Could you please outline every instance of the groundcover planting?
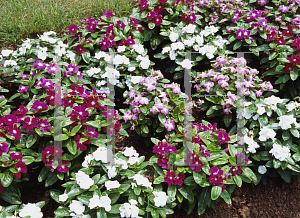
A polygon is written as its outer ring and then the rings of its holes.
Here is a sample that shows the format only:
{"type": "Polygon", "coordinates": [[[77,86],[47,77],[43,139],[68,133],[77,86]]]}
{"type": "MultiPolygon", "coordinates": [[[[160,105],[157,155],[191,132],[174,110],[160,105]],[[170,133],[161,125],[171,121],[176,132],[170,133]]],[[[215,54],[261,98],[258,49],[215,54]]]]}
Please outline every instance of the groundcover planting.
{"type": "MultiPolygon", "coordinates": [[[[43,217],[42,208],[48,201],[47,193],[57,204],[51,206],[56,217],[175,217],[180,209],[189,215],[194,209],[200,216],[209,207],[216,207],[216,202],[224,201],[228,204],[232,204],[231,196],[235,189],[246,183],[256,185],[261,182],[266,186],[268,177],[278,177],[283,179],[287,186],[293,179],[300,182],[300,142],[299,138],[300,98],[300,80],[298,76],[300,64],[300,30],[299,1],[271,1],[171,0],[137,0],[130,17],[116,17],[112,11],[105,11],[100,18],[85,18],[80,27],[74,24],[66,28],[63,38],[59,38],[55,31],[46,32],[37,39],[27,39],[15,50],[2,49],[0,58],[2,65],[0,78],[13,86],[0,88],[3,93],[0,97],[0,152],[1,158],[0,217],[43,217]],[[46,200],[35,203],[22,204],[21,189],[29,192],[35,188],[35,184],[52,188],[44,194],[46,200]],[[131,133],[136,143],[124,143],[131,133]]],[[[251,216],[260,216],[256,210],[251,216]]]]}

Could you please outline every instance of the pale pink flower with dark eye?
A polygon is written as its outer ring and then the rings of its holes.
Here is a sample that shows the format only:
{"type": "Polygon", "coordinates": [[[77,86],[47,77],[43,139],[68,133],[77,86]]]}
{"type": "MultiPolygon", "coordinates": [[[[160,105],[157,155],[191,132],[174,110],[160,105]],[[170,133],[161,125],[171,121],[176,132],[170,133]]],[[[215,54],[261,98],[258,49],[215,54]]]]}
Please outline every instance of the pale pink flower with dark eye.
{"type": "Polygon", "coordinates": [[[161,106],[161,111],[160,112],[166,115],[168,114],[169,110],[167,106],[165,104],[162,108],[161,106]]]}
{"type": "Polygon", "coordinates": [[[285,6],[286,5],[282,5],[278,7],[278,11],[282,11],[284,13],[288,11],[289,11],[289,7],[285,6]]]}
{"type": "Polygon", "coordinates": [[[224,105],[222,105],[223,110],[225,114],[228,114],[232,113],[231,110],[232,108],[231,107],[227,107],[224,105]],[[225,109],[225,107],[226,107],[226,108],[225,109]]]}
{"type": "Polygon", "coordinates": [[[210,81],[209,81],[205,83],[204,86],[205,88],[206,86],[206,91],[208,94],[211,89],[212,91],[212,87],[214,86],[214,83],[210,81]]]}
{"type": "Polygon", "coordinates": [[[157,114],[159,111],[160,113],[160,111],[156,105],[152,105],[154,106],[149,110],[154,114],[157,114]]]}
{"type": "Polygon", "coordinates": [[[260,84],[257,84],[262,88],[266,88],[267,90],[266,86],[266,82],[264,82],[260,84]]]}
{"type": "Polygon", "coordinates": [[[145,104],[145,105],[149,104],[149,102],[148,98],[144,97],[142,97],[139,102],[141,104],[145,104]]]}
{"type": "Polygon", "coordinates": [[[137,106],[136,105],[133,109],[133,113],[137,114],[141,113],[141,109],[137,106]]]}
{"type": "Polygon", "coordinates": [[[165,128],[168,130],[166,131],[171,131],[175,129],[175,121],[170,119],[167,119],[165,123],[165,128]]]}
{"type": "Polygon", "coordinates": [[[222,88],[229,86],[229,84],[224,80],[219,80],[218,83],[222,88]]]}
{"type": "Polygon", "coordinates": [[[257,3],[258,4],[262,6],[266,4],[268,0],[258,0],[257,3]]]}
{"type": "Polygon", "coordinates": [[[138,114],[134,113],[132,116],[132,120],[138,120],[138,114]]]}
{"type": "Polygon", "coordinates": [[[255,92],[256,97],[258,97],[262,96],[263,92],[261,89],[259,90],[254,89],[254,94],[255,92]]]}
{"type": "Polygon", "coordinates": [[[124,121],[126,122],[132,118],[131,111],[128,110],[124,115],[123,118],[124,121]]]}
{"type": "Polygon", "coordinates": [[[269,91],[273,90],[273,87],[270,81],[269,80],[266,84],[266,88],[270,90],[269,91]]]}
{"type": "Polygon", "coordinates": [[[166,102],[164,101],[169,102],[169,98],[165,97],[164,96],[161,100],[163,101],[161,102],[166,102]]]}

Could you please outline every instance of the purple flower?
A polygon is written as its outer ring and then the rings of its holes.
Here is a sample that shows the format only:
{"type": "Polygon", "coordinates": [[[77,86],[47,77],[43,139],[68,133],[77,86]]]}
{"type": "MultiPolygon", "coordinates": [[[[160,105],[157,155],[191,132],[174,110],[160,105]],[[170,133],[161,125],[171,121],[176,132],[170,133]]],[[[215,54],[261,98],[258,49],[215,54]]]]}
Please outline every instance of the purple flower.
{"type": "Polygon", "coordinates": [[[40,124],[39,123],[37,127],[41,127],[41,131],[43,132],[47,132],[47,129],[50,133],[51,129],[51,125],[45,125],[50,123],[48,121],[47,119],[41,119],[39,120],[40,124]]]}
{"type": "Polygon", "coordinates": [[[88,116],[89,114],[89,113],[83,105],[79,105],[81,106],[76,106],[74,107],[72,113],[68,116],[72,116],[71,117],[72,122],[74,120],[79,119],[81,120],[85,118],[85,116],[88,116]]]}
{"type": "Polygon", "coordinates": [[[112,11],[109,11],[105,10],[102,15],[102,16],[106,16],[107,18],[110,17],[114,17],[115,16],[112,11]]]}
{"type": "Polygon", "coordinates": [[[34,62],[32,66],[38,67],[37,68],[38,70],[42,70],[46,68],[46,64],[39,60],[35,61],[37,62],[34,62]]]}
{"type": "Polygon", "coordinates": [[[47,69],[48,73],[53,74],[54,74],[58,71],[60,71],[60,70],[57,64],[55,63],[50,65],[47,67],[47,69]]]}
{"type": "Polygon", "coordinates": [[[165,153],[166,153],[167,148],[166,150],[167,146],[168,148],[168,143],[166,142],[160,142],[162,141],[158,142],[158,145],[155,145],[153,148],[153,153],[158,153],[162,155],[165,153]]]}
{"type": "Polygon", "coordinates": [[[278,7],[278,11],[282,11],[284,13],[288,11],[289,11],[289,7],[285,6],[286,5],[282,5],[278,7]]]}
{"type": "Polygon", "coordinates": [[[239,28],[236,34],[236,38],[239,39],[243,39],[244,37],[244,29],[239,28]]]}
{"type": "Polygon", "coordinates": [[[216,131],[218,134],[218,141],[221,141],[219,142],[224,143],[230,141],[229,134],[225,132],[227,131],[224,130],[219,130],[221,131],[216,131]]]}
{"type": "Polygon", "coordinates": [[[45,81],[42,85],[43,88],[46,89],[54,89],[53,84],[54,83],[50,80],[45,80],[45,81]]]}
{"type": "Polygon", "coordinates": [[[4,154],[3,153],[4,151],[5,153],[9,151],[8,144],[6,142],[2,142],[1,144],[0,142],[0,155],[4,154]]]}
{"type": "Polygon", "coordinates": [[[21,130],[17,128],[16,124],[12,125],[11,124],[8,128],[8,134],[9,134],[15,137],[15,140],[19,140],[21,135],[21,130]]]}
{"type": "Polygon", "coordinates": [[[120,20],[118,22],[117,20],[117,25],[123,29],[125,28],[125,24],[120,20]]]}
{"type": "Polygon", "coordinates": [[[258,97],[262,96],[263,92],[262,89],[258,90],[254,89],[254,94],[255,92],[256,97],[258,97]]]}
{"type": "Polygon", "coordinates": [[[99,134],[95,131],[96,130],[88,126],[87,127],[87,136],[91,136],[93,138],[98,138],[99,134]]]}
{"type": "Polygon", "coordinates": [[[74,36],[77,32],[78,26],[77,26],[74,24],[72,24],[69,28],[68,34],[74,34],[74,36]]]}
{"type": "Polygon", "coordinates": [[[229,86],[229,84],[224,80],[219,80],[218,83],[222,88],[229,86]]]}
{"type": "Polygon", "coordinates": [[[127,112],[123,115],[123,120],[126,122],[132,118],[131,111],[127,110],[129,111],[125,111],[127,112]]]}
{"type": "Polygon", "coordinates": [[[36,127],[37,123],[35,121],[39,119],[35,117],[34,116],[30,122],[30,117],[26,117],[23,121],[23,128],[27,130],[25,131],[29,131],[33,128],[36,127]]]}
{"type": "Polygon", "coordinates": [[[268,0],[258,0],[257,3],[258,4],[262,6],[266,4],[268,0]]]}
{"type": "Polygon", "coordinates": [[[19,123],[17,117],[13,115],[6,115],[2,118],[4,122],[7,126],[8,126],[12,125],[16,123],[19,123]]]}
{"type": "Polygon", "coordinates": [[[45,104],[47,103],[41,102],[39,100],[35,100],[33,104],[35,104],[30,108],[37,111],[43,110],[47,110],[48,108],[49,107],[45,104]]]}
{"type": "Polygon", "coordinates": [[[260,19],[259,22],[261,27],[264,27],[262,28],[267,29],[267,26],[268,20],[264,19],[260,19]]]}
{"type": "Polygon", "coordinates": [[[24,74],[22,75],[17,76],[21,78],[24,79],[28,79],[28,75],[24,74]]]}
{"type": "Polygon", "coordinates": [[[240,18],[238,14],[234,14],[234,16],[232,18],[232,22],[239,21],[240,18]]]}
{"type": "Polygon", "coordinates": [[[165,123],[165,128],[168,130],[166,131],[171,131],[175,129],[175,121],[170,119],[167,119],[165,123]]]}

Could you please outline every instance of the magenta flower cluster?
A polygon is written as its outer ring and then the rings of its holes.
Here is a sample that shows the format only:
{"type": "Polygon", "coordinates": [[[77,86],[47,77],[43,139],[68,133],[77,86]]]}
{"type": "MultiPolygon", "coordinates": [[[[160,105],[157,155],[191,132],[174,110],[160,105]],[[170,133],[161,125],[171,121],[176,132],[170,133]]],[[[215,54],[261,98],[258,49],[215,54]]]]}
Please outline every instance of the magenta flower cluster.
{"type": "MultiPolygon", "coordinates": [[[[54,157],[60,158],[63,152],[59,145],[55,145],[57,146],[47,147],[46,146],[45,151],[42,151],[42,155],[43,159],[42,160],[46,167],[52,172],[54,172],[54,167],[53,169],[52,165],[54,162],[54,157]]],[[[57,166],[57,170],[61,173],[66,173],[68,170],[67,165],[68,167],[69,161],[63,160],[62,161],[62,165],[57,166]]]]}
{"type": "MultiPolygon", "coordinates": [[[[209,182],[213,184],[215,186],[223,185],[222,186],[222,191],[225,190],[226,187],[224,183],[225,179],[224,181],[223,174],[225,172],[221,169],[220,168],[219,170],[217,166],[213,166],[210,170],[211,172],[211,176],[209,178],[209,182]]],[[[231,178],[230,174],[225,175],[230,179],[231,178]]]]}
{"type": "MultiPolygon", "coordinates": [[[[157,162],[163,169],[167,169],[172,166],[168,166],[168,160],[169,162],[168,155],[169,154],[174,152],[177,153],[177,150],[175,146],[169,146],[169,143],[167,142],[158,142],[158,145],[155,145],[153,148],[153,152],[159,154],[158,162],[157,162]]],[[[168,141],[169,137],[169,136],[167,136],[166,138],[168,141]]]]}

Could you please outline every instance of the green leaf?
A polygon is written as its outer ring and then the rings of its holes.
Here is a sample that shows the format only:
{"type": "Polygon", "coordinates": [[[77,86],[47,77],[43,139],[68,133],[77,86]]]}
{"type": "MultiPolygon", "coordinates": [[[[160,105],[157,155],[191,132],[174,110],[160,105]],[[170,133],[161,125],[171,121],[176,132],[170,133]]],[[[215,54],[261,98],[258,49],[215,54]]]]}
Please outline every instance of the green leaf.
{"type": "Polygon", "coordinates": [[[290,76],[292,81],[295,81],[298,77],[298,69],[296,67],[292,67],[290,71],[290,76]]]}
{"type": "Polygon", "coordinates": [[[82,53],[82,57],[84,61],[88,64],[90,63],[90,54],[89,50],[86,50],[86,52],[82,53]]]}
{"type": "Polygon", "coordinates": [[[28,165],[32,163],[33,161],[34,163],[35,158],[31,156],[24,156],[22,159],[23,163],[24,161],[26,165],[28,165]]]}
{"type": "Polygon", "coordinates": [[[54,211],[54,214],[60,217],[69,216],[70,216],[70,214],[68,208],[64,207],[60,207],[62,208],[58,208],[58,209],[54,211]]]}
{"type": "Polygon", "coordinates": [[[75,155],[77,151],[77,145],[75,141],[70,139],[67,141],[67,145],[66,143],[68,151],[72,154],[75,155]]]}
{"type": "Polygon", "coordinates": [[[51,190],[49,191],[51,198],[52,196],[52,200],[53,198],[56,202],[61,203],[59,200],[59,195],[63,194],[62,193],[61,191],[57,190],[51,190]]]}
{"type": "Polygon", "coordinates": [[[161,176],[165,175],[164,174],[164,173],[160,167],[157,163],[153,163],[153,166],[156,172],[161,176]]]}
{"type": "Polygon", "coordinates": [[[45,187],[48,187],[52,185],[57,181],[58,181],[58,178],[56,174],[54,173],[50,173],[50,174],[47,178],[45,182],[45,187]]]}
{"type": "Polygon", "coordinates": [[[87,125],[95,128],[101,128],[101,125],[99,120],[95,121],[88,121],[83,124],[83,125],[87,125]]]}
{"type": "Polygon", "coordinates": [[[220,196],[222,197],[227,204],[232,204],[230,196],[228,192],[226,191],[228,190],[223,190],[220,196]]]}
{"type": "Polygon", "coordinates": [[[155,28],[155,24],[151,22],[149,22],[148,25],[149,29],[154,29],[155,28]]]}
{"type": "Polygon", "coordinates": [[[147,134],[149,133],[149,129],[147,125],[143,124],[142,126],[141,124],[141,130],[146,134],[147,134]]]}
{"type": "Polygon", "coordinates": [[[39,175],[38,176],[38,181],[41,182],[48,176],[50,172],[48,168],[45,166],[44,166],[41,171],[39,175]]]}
{"type": "Polygon", "coordinates": [[[299,138],[300,136],[299,131],[298,130],[294,128],[290,128],[290,131],[294,137],[299,138]]]}
{"type": "Polygon", "coordinates": [[[233,178],[235,182],[238,186],[239,187],[243,186],[242,185],[242,180],[240,176],[238,175],[234,175],[233,178]]]}
{"type": "Polygon", "coordinates": [[[16,191],[16,189],[11,186],[10,186],[6,188],[5,187],[2,193],[0,193],[0,198],[7,202],[11,204],[22,204],[22,202],[19,196],[16,191]]]}
{"type": "Polygon", "coordinates": [[[69,117],[65,119],[63,119],[62,123],[62,127],[64,127],[68,126],[73,123],[75,122],[70,120],[72,119],[69,117]]]}
{"type": "Polygon", "coordinates": [[[155,138],[152,138],[151,136],[151,140],[155,145],[159,145],[157,144],[161,141],[155,138]]]}
{"type": "Polygon", "coordinates": [[[225,114],[224,117],[224,123],[226,127],[230,127],[229,126],[232,120],[232,114],[225,114]]]}
{"type": "Polygon", "coordinates": [[[166,116],[164,114],[160,113],[159,112],[158,117],[160,122],[164,125],[165,125],[166,120],[166,116]]]}
{"type": "Polygon", "coordinates": [[[80,129],[82,126],[83,125],[78,125],[74,127],[71,131],[70,136],[72,136],[76,135],[76,134],[80,129]]]}
{"type": "Polygon", "coordinates": [[[73,197],[78,195],[84,192],[85,190],[82,189],[78,187],[73,189],[68,193],[69,198],[70,197],[73,197]]]}
{"type": "Polygon", "coordinates": [[[182,185],[178,190],[182,195],[183,197],[190,201],[194,201],[194,196],[192,191],[188,186],[184,186],[182,185]]]}
{"type": "Polygon", "coordinates": [[[243,42],[239,40],[239,41],[236,42],[233,47],[233,50],[236,50],[241,47],[242,43],[243,42]]]}
{"type": "Polygon", "coordinates": [[[211,200],[211,198],[210,187],[207,187],[203,188],[203,189],[199,197],[199,194],[198,196],[198,213],[199,215],[204,213],[209,201],[211,200]]]}
{"type": "Polygon", "coordinates": [[[270,54],[268,59],[271,60],[272,60],[278,56],[278,53],[276,52],[272,52],[274,53],[270,54]]]}
{"type": "Polygon", "coordinates": [[[153,184],[159,184],[163,182],[164,182],[165,175],[162,175],[158,177],[154,180],[153,184]]]}
{"type": "Polygon", "coordinates": [[[220,195],[222,191],[222,189],[221,185],[217,186],[213,186],[211,192],[211,198],[212,200],[216,200],[220,195]]]}
{"type": "Polygon", "coordinates": [[[175,197],[176,196],[177,188],[174,184],[170,184],[172,185],[168,186],[167,192],[168,196],[173,197],[175,197]]]}
{"type": "Polygon", "coordinates": [[[278,172],[279,170],[280,175],[283,179],[285,182],[290,183],[291,181],[291,171],[289,170],[283,170],[279,169],[278,172]]]}
{"type": "Polygon", "coordinates": [[[9,171],[5,171],[3,174],[2,179],[1,177],[1,182],[4,187],[7,187],[12,183],[13,179],[13,174],[9,171]]]}

